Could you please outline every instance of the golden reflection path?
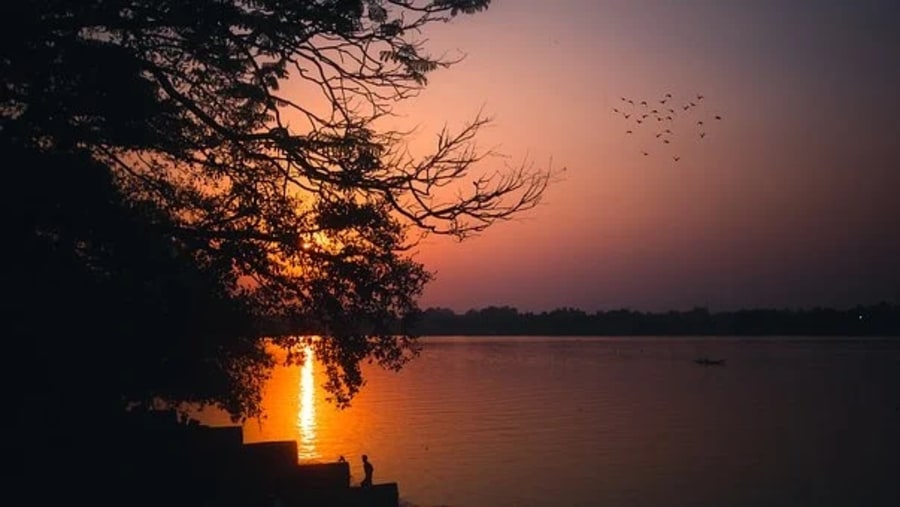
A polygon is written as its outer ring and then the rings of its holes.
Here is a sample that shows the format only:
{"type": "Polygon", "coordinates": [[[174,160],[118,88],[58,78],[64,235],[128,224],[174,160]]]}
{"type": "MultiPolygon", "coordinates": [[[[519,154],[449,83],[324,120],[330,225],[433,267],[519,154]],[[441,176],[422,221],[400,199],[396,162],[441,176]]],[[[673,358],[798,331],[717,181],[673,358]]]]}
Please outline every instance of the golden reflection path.
{"type": "Polygon", "coordinates": [[[304,348],[304,359],[300,373],[299,410],[297,418],[297,427],[299,435],[298,448],[298,457],[302,460],[309,460],[319,458],[319,454],[317,450],[316,397],[314,367],[315,359],[311,345],[304,348]]]}

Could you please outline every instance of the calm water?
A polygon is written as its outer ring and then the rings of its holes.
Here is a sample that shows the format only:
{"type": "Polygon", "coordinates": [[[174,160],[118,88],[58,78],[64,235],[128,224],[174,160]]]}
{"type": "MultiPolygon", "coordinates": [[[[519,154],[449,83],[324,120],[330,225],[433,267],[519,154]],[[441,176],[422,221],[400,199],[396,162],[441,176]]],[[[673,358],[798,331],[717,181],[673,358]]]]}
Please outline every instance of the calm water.
{"type": "Polygon", "coordinates": [[[852,340],[577,338],[461,338],[427,338],[422,356],[398,374],[370,369],[368,385],[348,410],[338,411],[325,401],[316,365],[277,369],[266,394],[267,419],[245,426],[245,441],[297,439],[301,461],[332,461],[344,454],[351,462],[354,480],[361,478],[360,454],[367,453],[375,467],[375,482],[399,482],[402,500],[415,506],[897,506],[900,497],[900,341],[852,340]],[[724,366],[703,367],[692,362],[699,356],[728,359],[724,366]]]}

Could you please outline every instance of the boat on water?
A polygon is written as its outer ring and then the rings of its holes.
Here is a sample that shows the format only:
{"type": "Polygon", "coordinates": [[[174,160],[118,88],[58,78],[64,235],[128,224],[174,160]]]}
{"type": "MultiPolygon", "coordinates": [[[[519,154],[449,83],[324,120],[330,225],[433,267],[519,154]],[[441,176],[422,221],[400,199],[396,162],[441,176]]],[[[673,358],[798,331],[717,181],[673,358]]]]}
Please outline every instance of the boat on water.
{"type": "Polygon", "coordinates": [[[694,360],[695,363],[704,366],[720,366],[725,364],[725,359],[714,359],[706,357],[701,357],[694,360]]]}

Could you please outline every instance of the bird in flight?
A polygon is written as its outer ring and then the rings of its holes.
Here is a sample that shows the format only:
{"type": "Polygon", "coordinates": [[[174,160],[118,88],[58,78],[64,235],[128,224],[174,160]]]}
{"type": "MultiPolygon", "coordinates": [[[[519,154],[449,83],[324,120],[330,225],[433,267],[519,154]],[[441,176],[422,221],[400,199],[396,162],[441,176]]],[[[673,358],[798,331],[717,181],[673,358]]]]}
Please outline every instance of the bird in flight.
{"type": "Polygon", "coordinates": [[[626,120],[623,131],[630,136],[629,141],[637,144],[634,154],[647,158],[652,154],[656,156],[671,157],[675,162],[679,162],[683,156],[680,152],[683,148],[683,144],[691,142],[704,142],[713,122],[723,120],[723,115],[710,112],[711,103],[703,93],[696,92],[681,96],[671,93],[665,93],[648,98],[621,96],[620,101],[611,111],[618,117],[626,120]],[[666,146],[667,153],[659,153],[660,146],[652,144],[654,139],[666,146]],[[658,125],[651,130],[643,129],[655,119],[658,125]]]}

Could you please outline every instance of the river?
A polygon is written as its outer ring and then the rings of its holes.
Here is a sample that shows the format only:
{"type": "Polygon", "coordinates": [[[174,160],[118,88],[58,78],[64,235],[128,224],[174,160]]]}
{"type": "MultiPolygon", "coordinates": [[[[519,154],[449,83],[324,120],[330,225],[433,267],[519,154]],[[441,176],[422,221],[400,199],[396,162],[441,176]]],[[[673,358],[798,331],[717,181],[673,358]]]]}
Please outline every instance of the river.
{"type": "Polygon", "coordinates": [[[375,468],[375,482],[399,482],[402,502],[416,506],[620,506],[624,507],[721,506],[900,506],[900,340],[813,338],[689,338],[425,337],[422,355],[397,374],[368,367],[368,383],[349,409],[339,410],[326,401],[317,364],[277,368],[265,391],[266,419],[247,422],[244,441],[297,440],[300,462],[332,461],[343,455],[350,461],[354,483],[362,477],[360,456],[367,453],[375,468]],[[702,357],[726,360],[720,365],[699,365],[693,360],[702,357]]]}

